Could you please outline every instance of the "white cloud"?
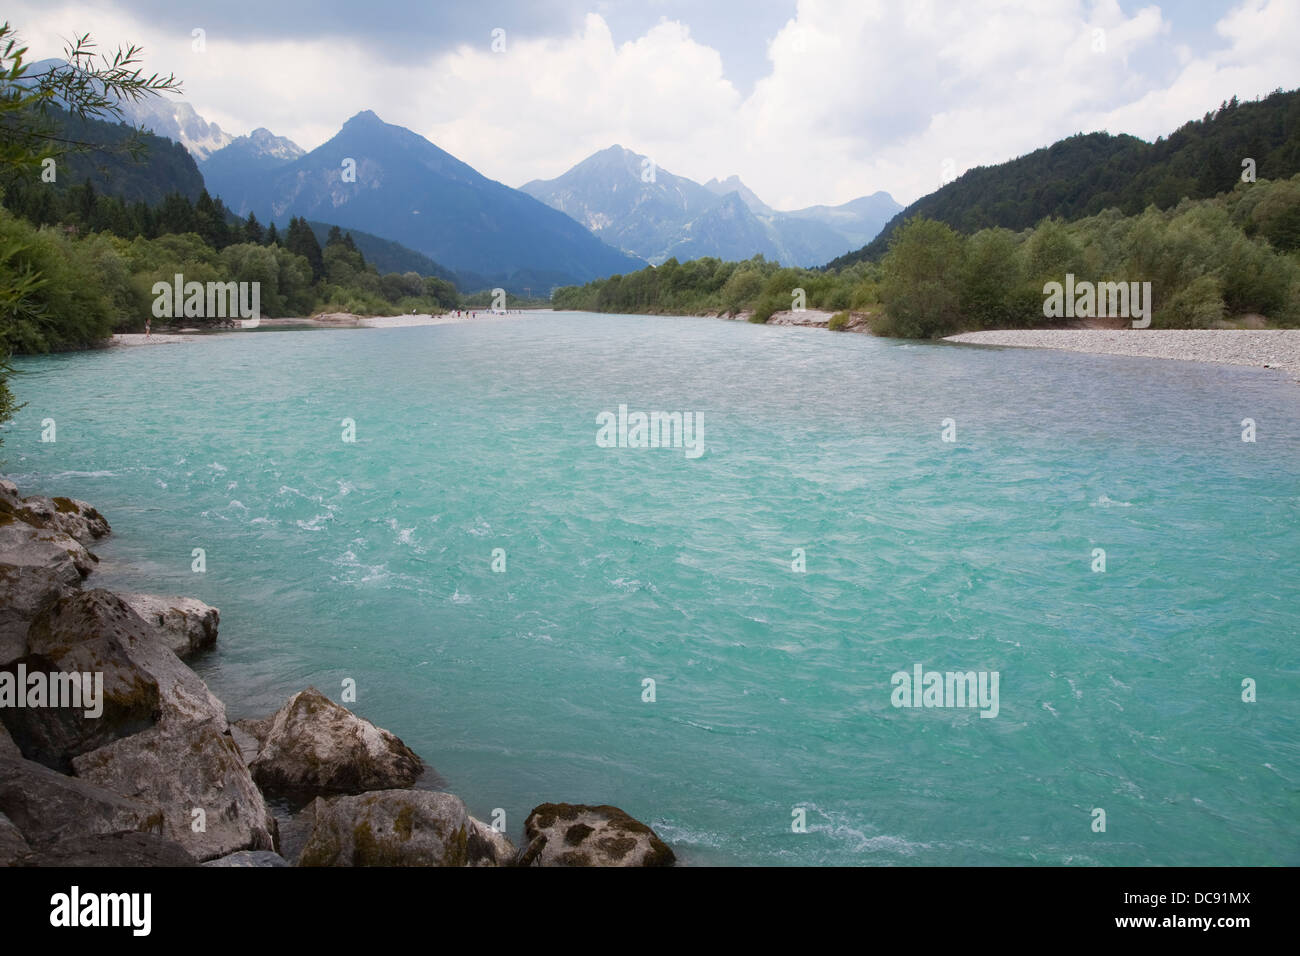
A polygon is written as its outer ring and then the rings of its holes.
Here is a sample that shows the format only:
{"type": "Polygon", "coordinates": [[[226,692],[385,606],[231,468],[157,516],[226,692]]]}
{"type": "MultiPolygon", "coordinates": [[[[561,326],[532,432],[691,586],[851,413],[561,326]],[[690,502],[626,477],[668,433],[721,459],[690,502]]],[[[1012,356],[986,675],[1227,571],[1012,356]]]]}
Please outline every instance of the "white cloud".
{"type": "Polygon", "coordinates": [[[144,44],[150,68],[177,72],[195,109],[237,135],[262,125],[311,149],[334,133],[347,117],[364,108],[418,132],[492,177],[512,185],[557,175],[582,158],[615,142],[650,155],[662,168],[700,180],[737,173],[765,200],[781,208],[845,200],[883,188],[905,203],[937,187],[945,158],[962,169],[1006,160],[1076,132],[1104,129],[1155,138],[1235,94],[1243,98],[1300,85],[1300,5],[1291,0],[1241,0],[1220,19],[1213,50],[1171,44],[1170,17],[1154,4],[1126,13],[1115,0],[968,0],[962,4],[889,0],[800,0],[795,16],[768,42],[769,73],[743,98],[727,77],[719,53],[694,39],[686,24],[663,21],[632,42],[616,43],[604,18],[593,12],[572,36],[542,41],[508,36],[505,53],[492,53],[489,38],[406,66],[395,65],[361,35],[348,42],[281,40],[246,44],[209,32],[207,53],[192,53],[188,32],[167,33],[122,11],[110,14],[84,3],[16,0],[9,15],[39,57],[57,52],[58,37],[89,29],[106,48],[128,40],[144,44]]]}

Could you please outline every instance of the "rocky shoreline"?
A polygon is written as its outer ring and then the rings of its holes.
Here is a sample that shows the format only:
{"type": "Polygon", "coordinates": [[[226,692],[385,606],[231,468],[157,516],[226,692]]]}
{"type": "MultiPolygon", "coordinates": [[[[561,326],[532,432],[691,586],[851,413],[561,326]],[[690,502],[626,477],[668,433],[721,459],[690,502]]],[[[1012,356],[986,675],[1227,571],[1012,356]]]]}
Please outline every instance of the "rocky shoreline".
{"type": "Polygon", "coordinates": [[[1280,369],[1300,382],[1300,329],[1115,329],[1089,328],[1085,329],[1031,329],[967,332],[947,337],[946,341],[972,345],[1051,349],[1087,353],[1214,363],[1280,369]]]}
{"type": "Polygon", "coordinates": [[[675,864],[674,852],[648,827],[613,806],[541,803],[525,819],[521,847],[496,828],[471,816],[459,796],[417,787],[429,768],[401,739],[352,713],[312,687],[295,694],[277,712],[259,720],[228,721],[225,706],[184,661],[216,646],[220,611],[192,598],[114,592],[82,586],[99,560],[88,547],[111,532],[107,520],[89,504],[68,497],[22,496],[11,482],[0,480],[0,866],[659,866],[675,864]],[[300,851],[282,856],[281,819],[302,836],[300,851]]]}

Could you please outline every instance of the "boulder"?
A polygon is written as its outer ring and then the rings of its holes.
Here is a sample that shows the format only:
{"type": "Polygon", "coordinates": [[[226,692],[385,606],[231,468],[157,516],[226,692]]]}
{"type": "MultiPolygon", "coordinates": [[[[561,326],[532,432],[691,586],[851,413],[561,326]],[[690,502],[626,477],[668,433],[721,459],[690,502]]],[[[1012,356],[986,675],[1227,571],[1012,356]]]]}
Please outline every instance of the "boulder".
{"type": "Polygon", "coordinates": [[[156,630],[159,640],[182,660],[214,645],[218,636],[219,610],[195,599],[186,597],[172,597],[135,593],[119,593],[119,597],[156,630]]]}
{"type": "Polygon", "coordinates": [[[72,760],[78,778],[160,808],[163,815],[162,834],[199,860],[219,858],[239,850],[275,850],[277,843],[277,825],[231,737],[224,732],[224,723],[213,721],[154,728],[125,738],[72,760]],[[201,819],[203,827],[195,833],[195,823],[201,819]]]}
{"type": "Polygon", "coordinates": [[[166,867],[195,866],[198,862],[178,844],[154,833],[142,832],[119,832],[100,834],[87,834],[70,837],[29,856],[25,865],[41,867],[166,867]]]}
{"type": "Polygon", "coordinates": [[[93,507],[85,502],[65,497],[28,496],[15,504],[9,495],[0,495],[0,509],[6,509],[21,520],[32,526],[65,534],[86,546],[107,535],[111,529],[105,518],[93,507]]]}
{"type": "Polygon", "coordinates": [[[21,674],[87,674],[100,683],[100,716],[86,717],[87,707],[6,708],[0,715],[24,755],[61,771],[69,771],[73,757],[153,726],[162,708],[158,682],[130,657],[132,634],[146,632],[149,626],[106,591],[70,592],[39,613],[27,633],[28,654],[3,668],[17,680],[21,674]]]}
{"type": "Polygon", "coordinates": [[[17,759],[22,757],[22,754],[3,723],[0,723],[0,759],[17,759]]]}
{"type": "Polygon", "coordinates": [[[82,544],[65,534],[35,527],[15,517],[13,513],[0,510],[0,666],[22,657],[27,652],[26,637],[30,623],[43,609],[77,588],[98,561],[82,544]]]}
{"type": "Polygon", "coordinates": [[[36,849],[72,837],[95,833],[111,833],[125,831],[146,831],[161,834],[164,817],[159,809],[140,800],[124,796],[84,780],[66,776],[33,761],[8,759],[0,761],[0,810],[19,830],[29,845],[36,849]]]}
{"type": "Polygon", "coordinates": [[[605,805],[596,806],[548,803],[536,807],[525,820],[524,830],[526,847],[520,860],[521,865],[546,866],[669,866],[675,863],[674,853],[650,828],[616,807],[605,805]]]}
{"type": "Polygon", "coordinates": [[[277,853],[270,851],[249,851],[245,850],[203,863],[204,867],[237,867],[241,868],[258,867],[289,867],[289,863],[277,853]]]}
{"type": "Polygon", "coordinates": [[[464,866],[472,864],[469,845],[470,818],[462,801],[452,794],[429,791],[385,790],[353,796],[318,798],[303,812],[311,817],[311,830],[298,862],[299,866],[464,866]]]}
{"type": "Polygon", "coordinates": [[[363,793],[367,791],[409,787],[423,772],[422,760],[398,738],[334,703],[313,687],[295,695],[268,720],[238,722],[239,729],[260,741],[257,756],[249,763],[254,778],[265,793],[305,800],[317,795],[363,793]]]}
{"type": "Polygon", "coordinates": [[[0,866],[11,866],[15,865],[30,852],[30,848],[19,830],[4,814],[0,812],[0,866]]]}
{"type": "Polygon", "coordinates": [[[518,850],[506,836],[489,825],[473,817],[468,817],[467,850],[470,866],[508,866],[513,864],[518,855],[518,850]]]}
{"type": "Polygon", "coordinates": [[[61,771],[70,770],[72,758],[159,724],[170,731],[184,724],[215,721],[223,734],[227,726],[224,705],[208,691],[205,683],[160,642],[157,631],[118,596],[102,589],[72,591],[47,607],[32,622],[27,634],[28,655],[4,668],[16,672],[20,665],[31,672],[102,675],[102,715],[88,718],[80,708],[5,708],[0,715],[24,755],[61,771]]]}
{"type": "Polygon", "coordinates": [[[263,731],[259,736],[248,732],[248,725],[263,723],[259,721],[245,721],[230,723],[230,732],[232,737],[239,749],[246,764],[251,764],[261,749],[261,741],[266,737],[263,731]]]}
{"type": "Polygon", "coordinates": [[[154,682],[158,692],[158,720],[166,725],[217,720],[225,727],[225,706],[212,695],[202,680],[180,661],[176,655],[159,641],[156,629],[139,616],[120,596],[100,588],[74,593],[60,600],[33,623],[28,635],[29,650],[52,658],[61,653],[66,654],[81,643],[98,642],[122,651],[136,671],[154,682]]]}

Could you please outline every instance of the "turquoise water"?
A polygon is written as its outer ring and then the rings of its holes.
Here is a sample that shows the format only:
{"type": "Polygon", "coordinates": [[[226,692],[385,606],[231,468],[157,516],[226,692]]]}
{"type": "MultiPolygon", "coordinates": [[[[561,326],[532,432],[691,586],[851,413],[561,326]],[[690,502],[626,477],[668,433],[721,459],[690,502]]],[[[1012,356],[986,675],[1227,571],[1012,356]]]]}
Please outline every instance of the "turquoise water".
{"type": "Polygon", "coordinates": [[[709,320],[557,314],[442,327],[235,334],[186,345],[23,359],[17,390],[28,405],[4,434],[5,469],[25,491],[81,496],[107,513],[115,534],[100,546],[103,586],[192,594],[222,609],[220,649],[195,665],[236,717],[264,714],[310,683],[339,699],[344,678],[358,682],[357,712],[402,736],[483,819],[500,806],[516,839],[528,809],[544,801],[613,803],[655,826],[688,864],[1300,864],[1300,586],[1300,388],[1281,373],[1187,363],[925,344],[709,320]],[[891,675],[919,663],[932,670],[999,672],[1000,711],[891,707],[891,675]],[[700,414],[705,451],[597,448],[596,414],[619,407],[700,414]],[[38,441],[43,418],[56,419],[57,442],[38,441]],[[1256,420],[1258,442],[1241,442],[1241,419],[1256,420]],[[191,572],[192,548],[206,549],[207,572],[191,572]],[[1257,681],[1258,703],[1241,701],[1243,678],[1257,681]],[[940,441],[942,419],[956,420],[956,443],[940,441]],[[356,443],[342,442],[342,418],[356,420],[356,443]],[[791,571],[794,548],[806,549],[806,574],[791,571]],[[1093,807],[1106,810],[1106,833],[1093,833],[1093,807]],[[492,572],[492,549],[506,550],[506,572],[492,572]],[[642,702],[643,678],[656,680],[656,702],[642,702]],[[803,809],[808,833],[792,833],[793,810],[803,809]],[[1106,549],[1106,572],[1093,572],[1093,548],[1106,549]]]}

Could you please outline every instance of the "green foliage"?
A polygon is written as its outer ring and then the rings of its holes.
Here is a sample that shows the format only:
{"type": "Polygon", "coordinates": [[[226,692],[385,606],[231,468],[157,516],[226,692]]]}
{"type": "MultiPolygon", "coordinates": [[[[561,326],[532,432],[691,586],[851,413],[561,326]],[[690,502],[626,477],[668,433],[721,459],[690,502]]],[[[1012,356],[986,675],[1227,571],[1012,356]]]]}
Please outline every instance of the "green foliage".
{"type": "Polygon", "coordinates": [[[753,311],[752,321],[765,322],[776,312],[792,308],[795,290],[803,288],[808,308],[836,311],[878,301],[879,265],[865,264],[836,275],[815,270],[786,268],[757,256],[742,262],[724,262],[710,256],[680,264],[673,258],[657,267],[649,267],[638,272],[555,290],[550,303],[554,309],[653,314],[715,314],[734,315],[744,311],[753,311]]]}
{"type": "Polygon", "coordinates": [[[1153,328],[1209,328],[1224,318],[1225,310],[1221,280],[1215,275],[1206,274],[1198,277],[1176,292],[1165,307],[1153,316],[1153,328]]]}
{"type": "Polygon", "coordinates": [[[882,300],[886,308],[886,316],[877,328],[882,334],[908,338],[927,338],[949,334],[960,326],[961,277],[964,270],[964,247],[962,238],[948,225],[931,220],[915,219],[907,223],[896,233],[883,263],[882,300]]]}
{"type": "Polygon", "coordinates": [[[113,322],[112,297],[121,291],[92,272],[92,258],[112,258],[112,253],[101,246],[87,246],[48,230],[39,231],[6,215],[0,215],[0,289],[8,290],[0,320],[0,349],[6,354],[14,352],[44,352],[91,347],[111,333],[113,322]],[[13,290],[22,290],[16,297],[13,290]]]}
{"type": "Polygon", "coordinates": [[[308,262],[312,272],[313,279],[318,280],[325,276],[325,269],[321,247],[312,230],[305,220],[295,217],[290,220],[285,242],[285,247],[292,253],[303,256],[308,262]]]}
{"type": "Polygon", "coordinates": [[[847,327],[849,319],[849,312],[836,312],[828,321],[827,329],[831,331],[844,331],[847,327]]]}
{"type": "Polygon", "coordinates": [[[1020,232],[990,227],[965,238],[945,223],[918,218],[894,232],[889,253],[881,263],[858,262],[839,270],[791,270],[759,258],[736,264],[711,259],[682,263],[671,260],[657,268],[556,291],[551,302],[556,309],[661,313],[729,313],[753,310],[753,321],[764,322],[776,311],[790,308],[793,289],[804,289],[809,307],[831,311],[885,309],[872,322],[877,334],[926,338],[972,329],[1025,327],[1044,324],[1044,285],[1074,275],[1079,282],[1151,282],[1154,326],[1202,328],[1245,313],[1261,313],[1274,325],[1300,325],[1300,256],[1288,250],[1291,218],[1300,206],[1300,174],[1287,181],[1244,184],[1213,199],[1181,202],[1167,211],[1153,207],[1130,217],[1112,209],[1071,223],[1051,218],[1020,232]]]}
{"type": "MultiPolygon", "coordinates": [[[[977,167],[901,211],[868,246],[832,261],[826,268],[839,269],[859,261],[880,261],[888,250],[891,235],[910,219],[920,216],[944,222],[966,235],[991,226],[1023,231],[1050,217],[1071,221],[1116,209],[1126,216],[1139,215],[1149,206],[1168,211],[1185,198],[1202,201],[1233,190],[1240,182],[1243,158],[1255,159],[1258,175],[1278,181],[1300,174],[1300,149],[1295,148],[1300,129],[1300,91],[1275,91],[1264,99],[1242,103],[1234,97],[1201,119],[1187,123],[1168,137],[1150,144],[1131,136],[1112,136],[1106,133],[1078,134],[1013,160],[990,167],[977,167]]],[[[1294,218],[1278,220],[1278,248],[1292,248],[1299,225],[1294,218]]]]}

